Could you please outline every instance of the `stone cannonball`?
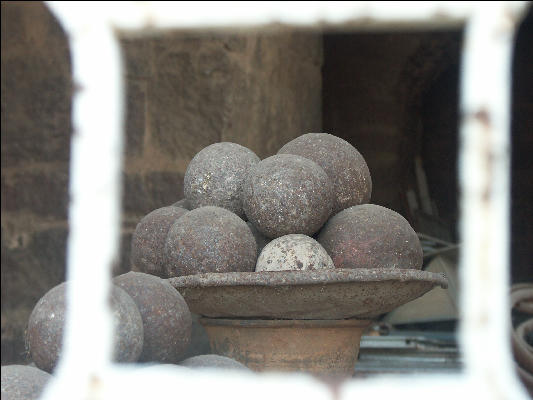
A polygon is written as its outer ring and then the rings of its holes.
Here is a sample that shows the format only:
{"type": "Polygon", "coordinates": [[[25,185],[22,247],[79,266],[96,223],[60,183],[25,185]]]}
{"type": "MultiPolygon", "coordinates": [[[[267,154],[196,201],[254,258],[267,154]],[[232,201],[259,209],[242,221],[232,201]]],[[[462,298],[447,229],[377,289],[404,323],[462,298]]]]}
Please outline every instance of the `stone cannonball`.
{"type": "Polygon", "coordinates": [[[241,197],[242,185],[250,168],[260,161],[259,157],[252,151],[238,144],[226,142],[221,142],[208,146],[196,154],[189,164],[184,177],[184,190],[186,198],[193,209],[205,206],[215,206],[227,209],[244,219],[241,197]]]}
{"type": "Polygon", "coordinates": [[[187,210],[191,210],[192,208],[188,200],[184,198],[171,205],[174,207],[179,207],[187,210]]]}
{"type": "Polygon", "coordinates": [[[365,160],[355,147],[343,139],[327,133],[308,133],[292,140],[279,150],[277,154],[295,154],[310,159],[322,167],[333,183],[334,197],[333,214],[352,206],[370,202],[372,187],[372,182],[369,170],[365,160]]]}
{"type": "Polygon", "coordinates": [[[231,211],[218,207],[206,206],[191,211],[179,218],[169,231],[166,241],[165,252],[167,259],[166,265],[168,276],[173,277],[212,272],[253,272],[257,255],[255,239],[246,223],[231,211]]]}
{"type": "Polygon", "coordinates": [[[333,187],[331,181],[322,168],[311,160],[296,155],[286,154],[281,154],[267,158],[256,165],[251,169],[244,186],[243,193],[243,206],[249,221],[253,223],[259,231],[268,237],[274,238],[293,233],[300,233],[310,236],[317,231],[328,219],[332,211],[333,195],[333,187]]]}
{"type": "Polygon", "coordinates": [[[132,298],[138,307],[143,321],[144,339],[143,349],[138,361],[146,362],[175,363],[184,358],[191,341],[191,333],[192,319],[188,306],[179,292],[170,285],[167,281],[152,275],[136,272],[129,272],[114,278],[114,284],[126,291],[132,298]]]}
{"type": "Polygon", "coordinates": [[[247,224],[251,231],[256,241],[257,249],[257,256],[259,256],[264,247],[271,241],[271,239],[267,237],[257,230],[257,229],[252,223],[248,221],[247,224]]]}
{"type": "Polygon", "coordinates": [[[166,271],[164,265],[165,261],[164,254],[164,248],[166,237],[171,226],[183,215],[189,211],[187,209],[171,206],[157,209],[142,218],[138,224],[132,237],[131,252],[131,263],[133,268],[139,271],[165,278],[166,271]]]}
{"type": "Polygon", "coordinates": [[[187,367],[193,369],[216,368],[224,369],[229,370],[244,370],[249,371],[249,368],[243,364],[229,357],[212,354],[208,354],[206,355],[201,355],[192,357],[185,360],[180,363],[181,366],[187,367]]]}
{"type": "MultiPolygon", "coordinates": [[[[37,367],[48,372],[52,372],[57,364],[61,351],[63,333],[65,321],[67,283],[64,282],[48,291],[38,302],[31,313],[28,324],[27,341],[30,354],[37,367]]],[[[113,285],[111,296],[111,308],[113,312],[113,321],[115,325],[114,346],[114,360],[120,362],[135,362],[140,356],[143,345],[143,328],[142,319],[138,309],[133,300],[125,291],[113,285]]],[[[89,341],[86,346],[92,346],[89,341]]]]}
{"type": "Polygon", "coordinates": [[[326,250],[331,257],[336,268],[402,268],[421,269],[423,260],[423,254],[421,245],[417,235],[406,219],[394,211],[381,206],[370,204],[349,207],[337,214],[328,221],[320,233],[318,241],[326,250]]]}
{"type": "Polygon", "coordinates": [[[38,400],[51,376],[50,374],[32,366],[22,365],[9,365],[1,367],[1,400],[38,400]]]}
{"type": "Polygon", "coordinates": [[[305,235],[299,234],[290,234],[275,239],[265,246],[258,259],[255,271],[309,270],[315,271],[317,270],[334,269],[335,267],[331,258],[323,247],[315,240],[305,235]]]}

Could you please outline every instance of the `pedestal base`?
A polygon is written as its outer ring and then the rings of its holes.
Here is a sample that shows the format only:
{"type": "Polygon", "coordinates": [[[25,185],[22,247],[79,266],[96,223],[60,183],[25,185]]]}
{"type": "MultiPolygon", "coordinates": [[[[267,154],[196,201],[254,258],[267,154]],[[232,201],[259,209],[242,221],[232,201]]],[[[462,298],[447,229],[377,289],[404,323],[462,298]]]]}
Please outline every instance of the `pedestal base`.
{"type": "Polygon", "coordinates": [[[361,336],[364,330],[372,322],[368,320],[244,320],[203,318],[199,320],[207,332],[213,353],[232,358],[246,365],[251,369],[257,371],[299,371],[328,376],[352,376],[358,355],[361,336]]]}

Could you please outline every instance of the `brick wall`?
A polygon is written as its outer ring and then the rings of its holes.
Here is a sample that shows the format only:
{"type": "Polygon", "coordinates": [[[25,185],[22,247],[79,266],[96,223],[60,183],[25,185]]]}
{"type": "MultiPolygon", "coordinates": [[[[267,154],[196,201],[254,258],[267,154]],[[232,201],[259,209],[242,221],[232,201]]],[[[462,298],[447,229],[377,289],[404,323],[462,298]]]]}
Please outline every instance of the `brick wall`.
{"type": "MultiPolygon", "coordinates": [[[[183,197],[183,175],[190,159],[205,146],[220,141],[233,141],[248,147],[263,158],[273,154],[286,142],[303,133],[320,130],[322,125],[320,108],[321,90],[322,41],[319,35],[288,33],[261,35],[250,33],[243,35],[200,35],[173,33],[145,39],[122,38],[126,70],[127,105],[121,260],[114,274],[128,271],[131,234],[140,218],[154,209],[172,204],[183,197]]],[[[1,235],[2,257],[2,364],[24,360],[24,331],[33,306],[46,291],[65,279],[65,249],[68,231],[68,174],[71,125],[70,121],[71,73],[67,41],[61,28],[41,2],[2,2],[2,64],[1,92],[2,106],[1,235]]]]}

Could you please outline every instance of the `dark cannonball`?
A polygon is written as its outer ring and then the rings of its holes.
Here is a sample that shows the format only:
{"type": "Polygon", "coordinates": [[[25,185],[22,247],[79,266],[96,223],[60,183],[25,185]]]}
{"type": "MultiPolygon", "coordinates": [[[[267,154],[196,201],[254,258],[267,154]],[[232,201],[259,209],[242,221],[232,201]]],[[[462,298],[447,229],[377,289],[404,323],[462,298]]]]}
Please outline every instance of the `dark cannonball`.
{"type": "Polygon", "coordinates": [[[193,209],[204,206],[215,206],[227,209],[244,218],[241,198],[242,186],[249,169],[260,161],[259,157],[252,151],[238,144],[226,142],[211,144],[202,150],[192,159],[187,168],[184,179],[184,188],[185,196],[193,209]]]}
{"type": "MultiPolygon", "coordinates": [[[[31,313],[28,324],[27,339],[30,354],[37,367],[48,372],[53,372],[60,355],[65,321],[67,283],[63,283],[49,290],[38,302],[31,313]]],[[[143,345],[143,328],[142,319],[138,309],[133,300],[125,291],[113,285],[110,304],[113,311],[113,320],[115,328],[114,343],[114,360],[120,362],[134,362],[139,358],[143,345]]],[[[86,345],[91,346],[90,341],[86,345]]]]}
{"type": "Polygon", "coordinates": [[[171,205],[174,207],[179,207],[187,210],[191,210],[192,208],[188,200],[184,198],[171,205]]]}
{"type": "Polygon", "coordinates": [[[292,140],[279,150],[278,154],[295,154],[310,159],[322,167],[333,183],[334,191],[334,199],[333,214],[352,206],[370,202],[372,187],[371,176],[366,162],[361,154],[348,142],[338,137],[325,133],[308,133],[292,140]]]}
{"type": "Polygon", "coordinates": [[[250,371],[248,367],[241,363],[235,360],[228,357],[217,355],[211,354],[206,355],[201,355],[189,358],[181,362],[179,365],[194,369],[215,368],[225,369],[230,370],[243,370],[250,371]]]}
{"type": "Polygon", "coordinates": [[[166,271],[164,266],[165,262],[164,255],[164,248],[166,237],[171,226],[183,215],[189,211],[179,207],[170,206],[158,209],[151,212],[140,220],[132,237],[131,254],[132,269],[165,278],[166,271]]]}
{"type": "Polygon", "coordinates": [[[114,283],[126,291],[132,298],[138,307],[143,321],[144,335],[143,349],[138,361],[147,362],[175,363],[183,359],[191,341],[191,314],[185,301],[179,292],[170,285],[167,281],[152,275],[136,272],[129,272],[114,278],[114,283]]]}
{"type": "Polygon", "coordinates": [[[165,249],[167,260],[166,264],[168,276],[172,277],[212,272],[250,272],[254,271],[257,252],[255,239],[246,223],[231,211],[218,207],[207,206],[190,211],[179,218],[169,231],[166,242],[165,249]]]}
{"type": "Polygon", "coordinates": [[[423,260],[423,254],[421,245],[417,235],[406,219],[394,211],[381,206],[369,204],[350,207],[340,212],[330,219],[319,234],[318,241],[330,255],[336,268],[350,269],[361,268],[388,268],[421,269],[423,260]]]}
{"type": "Polygon", "coordinates": [[[38,400],[42,393],[51,375],[35,367],[23,365],[10,365],[1,367],[1,400],[38,400]]]}
{"type": "Polygon", "coordinates": [[[251,169],[244,186],[243,193],[243,205],[249,221],[253,223],[260,232],[270,238],[274,238],[293,233],[300,233],[310,236],[318,230],[326,222],[332,211],[333,197],[333,187],[331,181],[322,168],[313,161],[296,155],[282,154],[270,157],[260,162],[251,169]]]}
{"type": "Polygon", "coordinates": [[[256,241],[257,249],[257,256],[260,256],[259,255],[263,249],[271,240],[271,239],[267,237],[257,230],[257,229],[251,222],[247,222],[247,224],[251,231],[256,241]]]}

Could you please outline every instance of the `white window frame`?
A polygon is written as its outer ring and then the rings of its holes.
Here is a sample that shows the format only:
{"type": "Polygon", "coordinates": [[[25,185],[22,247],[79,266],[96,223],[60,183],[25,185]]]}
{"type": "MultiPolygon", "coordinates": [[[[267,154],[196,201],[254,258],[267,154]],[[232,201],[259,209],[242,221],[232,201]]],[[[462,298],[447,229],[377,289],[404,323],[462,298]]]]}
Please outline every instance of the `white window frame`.
{"type": "Polygon", "coordinates": [[[419,399],[436,398],[463,398],[474,395],[483,399],[526,399],[527,395],[516,376],[510,349],[509,280],[510,73],[515,30],[528,6],[528,2],[247,2],[127,2],[113,3],[46,2],[64,28],[70,43],[75,91],[73,98],[73,129],[70,174],[70,196],[67,277],[72,283],[69,287],[64,351],[54,378],[43,395],[47,399],[148,399],[185,398],[189,396],[240,399],[258,398],[355,399],[363,396],[419,399]],[[303,374],[287,375],[178,371],[166,366],[148,370],[111,364],[112,315],[105,298],[110,288],[111,266],[117,255],[120,221],[120,172],[122,160],[124,101],[122,67],[117,33],[145,35],[169,28],[220,29],[242,28],[261,29],[275,23],[299,27],[343,26],[350,30],[386,29],[390,30],[418,28],[433,29],[465,25],[461,75],[459,172],[462,250],[460,259],[461,301],[460,343],[465,363],[464,371],[454,375],[433,375],[425,377],[382,377],[347,381],[334,391],[327,385],[303,374]]]}

